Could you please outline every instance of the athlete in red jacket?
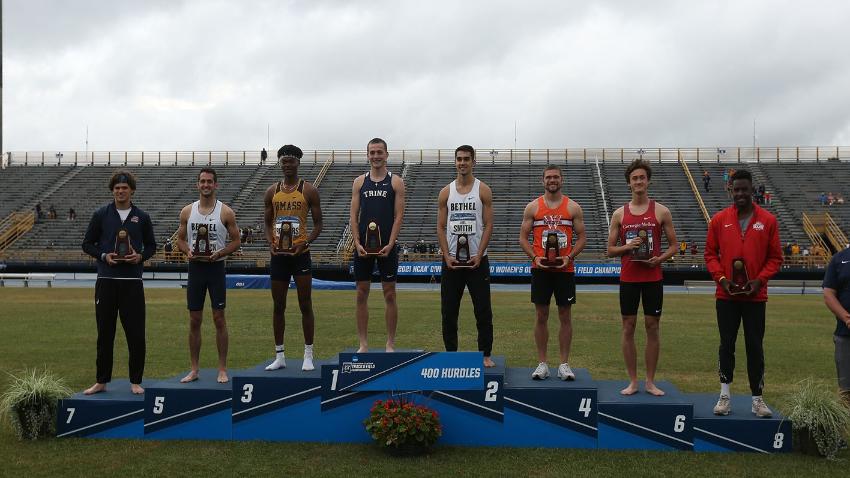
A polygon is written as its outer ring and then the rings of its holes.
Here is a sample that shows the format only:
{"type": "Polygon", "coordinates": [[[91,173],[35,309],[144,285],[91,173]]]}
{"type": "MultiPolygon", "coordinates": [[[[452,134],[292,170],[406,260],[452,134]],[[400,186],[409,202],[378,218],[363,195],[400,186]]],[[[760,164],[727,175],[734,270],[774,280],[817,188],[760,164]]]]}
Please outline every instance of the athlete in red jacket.
{"type": "Polygon", "coordinates": [[[731,412],[730,387],[733,379],[735,344],[739,326],[743,321],[747,360],[748,378],[753,397],[752,412],[761,417],[769,417],[773,415],[762,399],[764,368],[763,340],[765,328],[765,307],[767,299],[767,282],[779,269],[782,263],[782,252],[778,232],[778,225],[774,216],[765,210],[753,204],[752,175],[747,171],[739,170],[731,177],[734,205],[715,214],[709,226],[704,255],[707,269],[717,283],[716,300],[717,319],[720,337],[719,358],[719,373],[721,385],[721,394],[713,412],[718,415],[727,415],[731,412]]]}

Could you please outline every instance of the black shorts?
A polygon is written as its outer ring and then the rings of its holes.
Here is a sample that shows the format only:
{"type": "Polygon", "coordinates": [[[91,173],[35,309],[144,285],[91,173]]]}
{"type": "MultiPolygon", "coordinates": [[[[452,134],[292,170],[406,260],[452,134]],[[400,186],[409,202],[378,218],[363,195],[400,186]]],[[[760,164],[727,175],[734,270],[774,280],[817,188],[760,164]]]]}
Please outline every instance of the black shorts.
{"type": "Polygon", "coordinates": [[[187,307],[189,311],[203,311],[207,291],[209,291],[212,309],[219,310],[223,310],[226,305],[226,278],[224,261],[208,262],[194,261],[190,261],[188,267],[187,302],[187,307]]]}
{"type": "Polygon", "coordinates": [[[663,299],[663,281],[654,281],[652,282],[620,282],[620,288],[619,295],[621,314],[625,316],[637,315],[639,303],[642,299],[644,315],[651,316],[660,316],[662,311],[663,299]]]}
{"type": "Polygon", "coordinates": [[[560,272],[544,270],[532,268],[531,293],[531,301],[537,305],[549,305],[553,294],[554,294],[557,306],[568,306],[576,303],[576,290],[574,273],[560,272]]]}
{"type": "Polygon", "coordinates": [[[282,281],[288,284],[292,276],[310,275],[312,266],[311,257],[309,251],[296,256],[288,255],[272,255],[270,263],[270,277],[272,281],[282,281]]]}
{"type": "Polygon", "coordinates": [[[396,282],[397,278],[398,264],[398,255],[397,251],[394,247],[387,257],[360,257],[355,254],[354,263],[354,277],[355,281],[370,281],[372,277],[376,262],[377,268],[380,275],[381,282],[396,282]]]}

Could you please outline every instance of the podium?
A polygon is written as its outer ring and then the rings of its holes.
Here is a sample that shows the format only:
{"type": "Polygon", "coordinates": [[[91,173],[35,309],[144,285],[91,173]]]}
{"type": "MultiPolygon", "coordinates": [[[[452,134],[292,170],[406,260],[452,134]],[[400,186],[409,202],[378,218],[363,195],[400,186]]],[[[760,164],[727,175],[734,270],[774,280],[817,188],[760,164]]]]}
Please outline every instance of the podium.
{"type": "Polygon", "coordinates": [[[437,411],[443,430],[439,445],[577,448],[783,453],[792,451],[791,422],[776,412],[771,419],[756,418],[751,412],[749,395],[732,396],[733,413],[728,416],[714,416],[712,410],[717,398],[715,394],[684,394],[669,382],[657,383],[666,394],[659,398],[642,391],[626,397],[618,393],[627,385],[626,381],[594,380],[589,370],[577,368],[575,381],[560,381],[552,368],[549,380],[531,380],[531,368],[508,367],[503,356],[492,357],[497,366],[485,369],[481,352],[430,352],[419,350],[357,353],[348,350],[329,360],[316,361],[314,371],[301,371],[301,360],[289,359],[287,368],[266,372],[266,362],[249,369],[232,371],[229,383],[218,384],[216,369],[202,369],[198,381],[185,384],[178,382],[183,375],[145,384],[145,395],[131,395],[126,379],[110,383],[107,392],[86,396],[79,393],[58,403],[57,428],[59,437],[289,441],[339,443],[367,443],[372,441],[363,424],[376,400],[396,399],[424,405],[437,411]]]}

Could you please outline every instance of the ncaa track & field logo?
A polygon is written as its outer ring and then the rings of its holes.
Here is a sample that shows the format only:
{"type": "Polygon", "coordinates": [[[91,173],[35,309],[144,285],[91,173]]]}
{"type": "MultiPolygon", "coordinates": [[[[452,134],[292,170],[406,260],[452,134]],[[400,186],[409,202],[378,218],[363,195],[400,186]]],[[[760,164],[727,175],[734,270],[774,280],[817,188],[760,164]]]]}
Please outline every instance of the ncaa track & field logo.
{"type": "Polygon", "coordinates": [[[352,357],[352,362],[342,362],[341,373],[347,373],[370,372],[376,368],[375,363],[373,362],[360,362],[356,355],[352,357]]]}

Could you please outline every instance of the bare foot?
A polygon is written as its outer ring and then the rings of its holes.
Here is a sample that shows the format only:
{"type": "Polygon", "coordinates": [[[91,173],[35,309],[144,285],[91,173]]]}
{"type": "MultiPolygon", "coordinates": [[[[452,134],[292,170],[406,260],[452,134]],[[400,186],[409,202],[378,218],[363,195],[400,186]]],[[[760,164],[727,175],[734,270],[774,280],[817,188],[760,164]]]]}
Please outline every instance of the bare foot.
{"type": "Polygon", "coordinates": [[[395,344],[389,344],[389,342],[386,346],[385,351],[389,353],[395,352],[394,345],[395,344]]]}
{"type": "Polygon", "coordinates": [[[368,345],[364,344],[361,344],[358,349],[357,352],[358,353],[367,353],[368,351],[368,345]]]}
{"type": "Polygon", "coordinates": [[[227,383],[229,380],[226,370],[219,370],[218,373],[217,382],[220,383],[227,383]]]}
{"type": "Polygon", "coordinates": [[[633,382],[619,392],[621,393],[619,394],[627,396],[632,395],[638,392],[638,387],[637,383],[633,382]]]}
{"type": "Polygon", "coordinates": [[[143,394],[144,392],[144,388],[143,388],[138,384],[131,384],[130,388],[132,394],[143,394]]]}
{"type": "Polygon", "coordinates": [[[102,392],[106,391],[106,384],[97,383],[95,384],[84,391],[84,395],[91,395],[102,392]]]}
{"type": "Polygon", "coordinates": [[[495,367],[495,362],[489,356],[485,356],[483,362],[485,368],[488,368],[495,367]]]}
{"type": "Polygon", "coordinates": [[[195,381],[199,379],[199,376],[197,371],[192,371],[180,380],[180,383],[187,383],[195,381]]]}
{"type": "Polygon", "coordinates": [[[664,396],[665,392],[654,385],[654,383],[647,381],[645,387],[646,392],[654,396],[664,396]]]}

